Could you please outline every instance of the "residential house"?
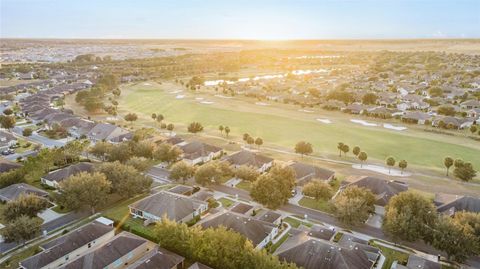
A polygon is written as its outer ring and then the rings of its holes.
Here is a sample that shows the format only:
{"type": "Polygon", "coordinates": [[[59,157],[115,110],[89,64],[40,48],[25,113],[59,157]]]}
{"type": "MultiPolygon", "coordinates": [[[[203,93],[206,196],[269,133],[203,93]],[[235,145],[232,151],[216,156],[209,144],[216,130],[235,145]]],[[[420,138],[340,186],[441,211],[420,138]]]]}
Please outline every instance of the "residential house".
{"type": "Polygon", "coordinates": [[[463,109],[468,110],[466,109],[471,109],[480,108],[480,101],[476,100],[468,100],[466,101],[461,103],[460,106],[463,109]]]}
{"type": "Polygon", "coordinates": [[[67,118],[60,121],[58,123],[67,130],[70,135],[71,136],[75,138],[79,138],[83,136],[86,136],[90,131],[96,124],[92,121],[80,118],[74,117],[70,117],[72,118],[67,118]]]}
{"type": "Polygon", "coordinates": [[[180,147],[183,152],[182,156],[183,160],[191,165],[197,165],[195,164],[205,163],[221,156],[223,151],[222,148],[211,145],[198,141],[194,141],[181,146],[180,147]]]}
{"type": "Polygon", "coordinates": [[[194,189],[192,186],[184,185],[177,185],[173,187],[169,189],[168,188],[168,192],[179,194],[187,196],[191,195],[193,193],[194,189]]]}
{"type": "Polygon", "coordinates": [[[243,166],[248,166],[252,167],[256,169],[260,172],[264,172],[268,170],[273,164],[273,159],[247,150],[242,150],[224,158],[224,160],[228,162],[236,168],[243,166]]]}
{"type": "Polygon", "coordinates": [[[0,151],[8,150],[11,146],[14,146],[17,142],[17,140],[15,136],[8,132],[0,130],[0,151]]]}
{"type": "Polygon", "coordinates": [[[341,246],[332,242],[312,237],[305,233],[299,233],[292,236],[279,247],[275,253],[276,253],[280,260],[294,263],[298,266],[307,269],[372,269],[376,261],[371,260],[364,250],[357,247],[341,246]]]}
{"type": "Polygon", "coordinates": [[[0,190],[0,201],[7,202],[15,200],[22,195],[34,194],[40,197],[47,197],[49,193],[38,188],[32,186],[25,183],[16,183],[18,184],[13,184],[8,186],[1,189],[0,190]]]}
{"type": "Polygon", "coordinates": [[[475,109],[471,109],[467,111],[467,116],[474,119],[479,119],[480,117],[480,108],[473,108],[475,109]]]}
{"type": "Polygon", "coordinates": [[[343,112],[353,114],[362,114],[367,111],[369,107],[366,106],[360,103],[353,103],[349,105],[342,109],[343,112]]]}
{"type": "Polygon", "coordinates": [[[434,203],[437,207],[437,212],[451,216],[452,216],[457,212],[464,211],[471,212],[480,213],[480,198],[473,197],[469,196],[457,195],[438,193],[435,196],[434,203]]]}
{"type": "Polygon", "coordinates": [[[380,253],[379,249],[369,245],[367,241],[359,238],[350,234],[344,234],[340,239],[337,244],[342,247],[352,249],[361,249],[367,256],[370,261],[374,262],[380,257],[380,253]]]}
{"type": "Polygon", "coordinates": [[[223,212],[225,213],[220,213],[208,219],[203,221],[199,224],[204,228],[224,226],[228,229],[232,230],[241,234],[251,241],[256,248],[260,249],[266,246],[270,242],[274,239],[278,232],[277,226],[271,223],[262,221],[257,219],[240,214],[231,212],[223,212]]]}
{"type": "Polygon", "coordinates": [[[202,201],[207,202],[212,199],[214,198],[213,193],[209,191],[203,190],[201,190],[191,195],[191,198],[202,201]]]}
{"type": "Polygon", "coordinates": [[[402,116],[402,120],[405,122],[409,123],[413,123],[421,125],[425,125],[427,122],[431,122],[433,118],[432,116],[426,113],[415,111],[411,112],[407,112],[402,116]]]}
{"type": "Polygon", "coordinates": [[[19,263],[20,268],[27,269],[50,269],[57,268],[83,255],[89,251],[103,244],[113,238],[115,234],[115,228],[94,221],[68,233],[60,237],[40,246],[43,251],[24,260],[19,263]]]}
{"type": "Polygon", "coordinates": [[[164,216],[172,220],[179,222],[187,222],[200,215],[208,209],[208,203],[179,194],[173,193],[166,191],[162,191],[145,198],[130,205],[129,206],[130,214],[134,217],[145,219],[147,224],[159,220],[164,216]]]}
{"type": "Polygon", "coordinates": [[[9,161],[4,159],[0,159],[0,173],[8,172],[15,169],[20,168],[22,165],[18,163],[9,161]]]}
{"type": "Polygon", "coordinates": [[[159,247],[157,247],[127,268],[129,269],[184,269],[184,262],[185,258],[175,253],[169,251],[159,247]]]}
{"type": "Polygon", "coordinates": [[[186,144],[185,140],[177,136],[176,136],[168,138],[163,142],[165,142],[172,145],[178,145],[178,146],[186,144]]]}
{"type": "Polygon", "coordinates": [[[95,249],[74,260],[60,268],[65,269],[81,269],[85,268],[94,269],[111,269],[115,268],[118,269],[127,268],[128,265],[132,264],[147,253],[151,251],[155,246],[155,244],[143,238],[127,232],[122,232],[95,249]]]}
{"type": "Polygon", "coordinates": [[[392,197],[396,195],[401,192],[408,190],[408,185],[404,182],[393,180],[387,180],[369,176],[362,176],[358,177],[349,177],[346,181],[351,183],[344,184],[340,189],[339,192],[350,186],[355,186],[368,189],[374,194],[376,199],[375,204],[379,206],[384,207],[392,197]]]}
{"type": "Polygon", "coordinates": [[[407,265],[404,265],[398,264],[398,261],[394,261],[391,266],[390,269],[441,269],[443,266],[439,263],[433,261],[427,260],[421,257],[414,255],[410,255],[407,262],[407,265]]]}
{"type": "Polygon", "coordinates": [[[324,181],[329,181],[333,179],[335,175],[334,171],[307,164],[298,162],[295,162],[289,165],[295,172],[296,176],[296,183],[301,186],[304,185],[313,179],[316,179],[324,181]]]}
{"type": "Polygon", "coordinates": [[[280,224],[282,220],[282,215],[274,211],[268,210],[264,211],[262,211],[254,217],[257,219],[261,221],[262,221],[274,224],[275,225],[280,225],[280,224]]]}
{"type": "Polygon", "coordinates": [[[253,206],[245,203],[240,203],[242,202],[238,203],[231,208],[230,211],[233,212],[246,215],[247,213],[248,212],[253,209],[253,206]]]}
{"type": "Polygon", "coordinates": [[[53,171],[42,177],[41,180],[42,184],[44,184],[54,188],[58,188],[60,183],[71,176],[76,175],[82,172],[86,172],[91,173],[94,171],[94,164],[86,162],[82,162],[77,164],[72,165],[53,171]]]}
{"type": "Polygon", "coordinates": [[[115,125],[110,124],[106,123],[99,123],[93,127],[86,135],[91,141],[95,143],[99,141],[104,141],[113,143],[117,143],[131,139],[133,135],[130,132],[115,125]]]}
{"type": "Polygon", "coordinates": [[[306,234],[311,237],[319,239],[321,239],[329,241],[334,237],[335,233],[336,232],[332,229],[331,229],[319,224],[314,224],[310,229],[306,231],[306,234]]]}

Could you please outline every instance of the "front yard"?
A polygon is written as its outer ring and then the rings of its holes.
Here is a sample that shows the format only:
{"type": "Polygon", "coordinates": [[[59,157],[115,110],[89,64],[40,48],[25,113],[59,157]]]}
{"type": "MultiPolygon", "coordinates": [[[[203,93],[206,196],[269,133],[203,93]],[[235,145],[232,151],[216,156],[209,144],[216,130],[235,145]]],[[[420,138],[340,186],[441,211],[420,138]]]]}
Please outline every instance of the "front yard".
{"type": "Polygon", "coordinates": [[[386,259],[384,263],[382,268],[385,269],[390,269],[392,264],[394,261],[398,261],[399,264],[406,265],[410,254],[403,252],[381,245],[374,242],[370,242],[370,245],[379,248],[386,259]]]}
{"type": "Polygon", "coordinates": [[[307,197],[303,197],[299,202],[299,205],[309,208],[321,211],[328,213],[332,213],[333,212],[332,205],[328,202],[330,201],[322,200],[316,200],[312,198],[307,197]]]}
{"type": "Polygon", "coordinates": [[[125,230],[146,238],[156,242],[153,230],[153,225],[145,226],[143,225],[144,221],[141,219],[131,217],[129,210],[128,205],[143,198],[148,195],[142,195],[121,202],[117,205],[103,211],[101,215],[114,221],[117,229],[125,230]]]}

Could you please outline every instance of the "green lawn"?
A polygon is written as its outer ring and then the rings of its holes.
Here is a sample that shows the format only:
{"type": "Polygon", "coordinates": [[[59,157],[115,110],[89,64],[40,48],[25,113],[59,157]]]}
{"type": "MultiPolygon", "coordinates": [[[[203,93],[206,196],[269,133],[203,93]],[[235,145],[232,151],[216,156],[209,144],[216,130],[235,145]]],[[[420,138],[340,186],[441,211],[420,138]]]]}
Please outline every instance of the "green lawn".
{"type": "Polygon", "coordinates": [[[384,246],[373,243],[370,244],[373,246],[379,248],[382,252],[386,259],[384,263],[382,268],[385,269],[390,269],[392,264],[395,260],[399,262],[399,264],[406,265],[406,264],[408,260],[409,254],[392,249],[384,246]]]}
{"type": "Polygon", "coordinates": [[[273,253],[286,241],[289,237],[289,233],[287,233],[274,244],[269,247],[268,250],[269,253],[273,253]]]}
{"type": "Polygon", "coordinates": [[[229,199],[225,198],[221,198],[217,200],[222,204],[222,205],[224,208],[228,208],[232,206],[235,202],[229,199]]]}
{"type": "Polygon", "coordinates": [[[344,234],[342,232],[338,232],[334,235],[333,242],[339,242],[343,236],[344,234]]]}
{"type": "Polygon", "coordinates": [[[154,236],[153,229],[153,225],[145,226],[143,224],[144,221],[141,219],[135,219],[130,216],[128,206],[135,201],[142,199],[145,195],[126,200],[113,207],[110,208],[103,211],[102,215],[107,218],[114,220],[122,229],[136,234],[147,238],[148,239],[153,240],[154,236]]]}
{"type": "Polygon", "coordinates": [[[314,226],[311,223],[299,220],[295,218],[290,217],[286,217],[288,218],[283,219],[283,221],[291,225],[292,227],[297,228],[301,225],[303,224],[305,226],[310,227],[314,226]]]}
{"type": "MultiPolygon", "coordinates": [[[[183,128],[192,121],[199,121],[205,126],[205,132],[218,135],[218,125],[226,125],[230,127],[232,137],[238,139],[244,133],[248,133],[255,137],[262,137],[267,146],[276,145],[283,147],[292,148],[297,141],[304,140],[312,143],[315,153],[332,158],[338,154],[336,146],[340,141],[353,146],[358,145],[369,154],[369,160],[375,159],[383,162],[387,156],[392,155],[399,159],[405,159],[412,165],[427,167],[443,168],[443,156],[460,157],[473,163],[475,167],[480,167],[480,143],[461,136],[449,136],[425,132],[418,126],[408,125],[409,129],[401,132],[391,130],[380,127],[367,127],[357,124],[351,123],[349,119],[358,117],[337,112],[321,111],[314,113],[304,113],[293,107],[287,108],[279,105],[263,106],[256,105],[253,99],[247,102],[239,97],[234,99],[226,99],[205,94],[201,95],[204,101],[210,101],[215,103],[209,105],[200,103],[192,92],[170,93],[181,88],[179,85],[164,83],[160,85],[152,83],[152,86],[136,85],[122,91],[123,95],[120,99],[120,113],[135,112],[140,116],[139,121],[152,122],[150,118],[151,113],[164,114],[165,121],[176,123],[177,129],[183,128]],[[316,118],[328,118],[332,120],[333,124],[325,124],[318,122],[316,118]],[[177,94],[185,95],[185,99],[176,99],[177,94]]],[[[375,119],[365,119],[371,122],[375,119]]]]}
{"type": "Polygon", "coordinates": [[[318,200],[318,201],[312,198],[307,197],[303,197],[299,202],[299,205],[317,210],[329,213],[332,213],[332,208],[330,203],[329,202],[329,201],[322,200],[318,200]]]}
{"type": "Polygon", "coordinates": [[[246,191],[250,192],[251,188],[251,182],[243,180],[234,187],[239,188],[246,191]]]}

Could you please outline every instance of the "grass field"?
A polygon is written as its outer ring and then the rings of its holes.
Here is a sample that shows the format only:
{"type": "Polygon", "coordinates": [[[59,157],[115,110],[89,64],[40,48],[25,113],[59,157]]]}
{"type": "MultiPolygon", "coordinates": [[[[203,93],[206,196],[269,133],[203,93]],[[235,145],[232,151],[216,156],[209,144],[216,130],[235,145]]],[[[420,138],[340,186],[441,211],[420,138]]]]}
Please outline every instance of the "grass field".
{"type": "MultiPolygon", "coordinates": [[[[119,110],[121,115],[128,112],[136,112],[139,116],[141,121],[153,123],[149,116],[153,113],[164,114],[166,122],[174,122],[180,130],[193,121],[200,121],[205,128],[205,132],[219,134],[217,129],[219,125],[230,126],[232,138],[240,138],[243,133],[248,133],[255,137],[262,137],[268,147],[274,145],[292,149],[296,142],[303,140],[312,143],[315,153],[321,156],[330,157],[338,155],[336,146],[339,141],[349,144],[351,148],[356,144],[369,154],[369,160],[383,161],[386,157],[392,155],[398,160],[405,159],[413,166],[443,168],[443,157],[450,156],[457,158],[462,158],[473,163],[475,167],[480,167],[480,142],[460,136],[450,136],[425,132],[420,126],[408,125],[408,130],[400,132],[379,127],[367,127],[350,122],[350,119],[362,117],[340,113],[318,110],[312,113],[301,112],[298,107],[281,105],[272,103],[268,106],[257,105],[253,99],[244,99],[237,97],[230,99],[219,97],[212,94],[187,92],[175,93],[174,91],[181,89],[179,85],[164,83],[160,85],[153,83],[142,83],[122,89],[122,93],[119,110]],[[316,118],[329,118],[333,124],[325,124],[317,121],[316,118]],[[186,95],[183,99],[176,99],[177,94],[186,95]],[[214,102],[207,104],[201,102],[214,102]],[[195,98],[205,98],[200,100],[195,98]]],[[[376,120],[370,119],[364,119],[372,122],[376,120]]],[[[392,122],[397,125],[401,124],[392,122]]]]}

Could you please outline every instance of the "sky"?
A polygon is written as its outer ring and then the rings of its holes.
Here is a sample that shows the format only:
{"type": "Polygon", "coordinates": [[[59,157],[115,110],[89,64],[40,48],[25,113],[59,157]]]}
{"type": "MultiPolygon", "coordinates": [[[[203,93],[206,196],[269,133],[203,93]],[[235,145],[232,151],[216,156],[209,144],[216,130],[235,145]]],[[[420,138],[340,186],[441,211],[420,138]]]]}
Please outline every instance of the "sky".
{"type": "Polygon", "coordinates": [[[249,0],[75,0],[0,0],[0,37],[5,38],[114,38],[205,39],[263,39],[267,40],[312,39],[378,39],[401,38],[480,38],[480,0],[249,0]]]}

